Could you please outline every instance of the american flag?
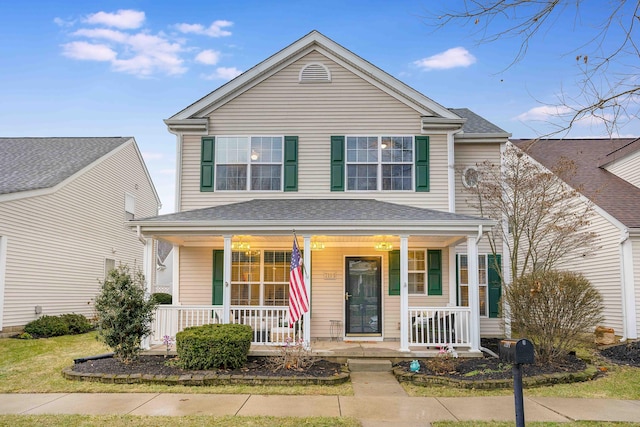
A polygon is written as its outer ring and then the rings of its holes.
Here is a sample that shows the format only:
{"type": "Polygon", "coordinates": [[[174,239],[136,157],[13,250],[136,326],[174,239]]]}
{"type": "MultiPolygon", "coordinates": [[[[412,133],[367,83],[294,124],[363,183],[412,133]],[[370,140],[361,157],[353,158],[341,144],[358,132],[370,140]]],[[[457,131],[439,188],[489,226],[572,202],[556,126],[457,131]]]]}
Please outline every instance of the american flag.
{"type": "Polygon", "coordinates": [[[304,313],[309,312],[309,301],[304,281],[301,256],[298,246],[296,238],[294,237],[290,271],[289,294],[289,326],[292,327],[294,323],[300,319],[304,313]]]}

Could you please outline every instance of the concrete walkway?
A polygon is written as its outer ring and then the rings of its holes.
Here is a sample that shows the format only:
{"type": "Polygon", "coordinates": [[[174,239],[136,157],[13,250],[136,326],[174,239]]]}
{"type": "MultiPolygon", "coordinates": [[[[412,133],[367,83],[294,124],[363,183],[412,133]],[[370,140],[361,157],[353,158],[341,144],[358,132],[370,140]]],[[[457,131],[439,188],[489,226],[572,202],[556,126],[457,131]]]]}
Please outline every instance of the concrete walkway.
{"type": "MultiPolygon", "coordinates": [[[[429,426],[431,422],[441,420],[482,420],[515,421],[514,396],[454,398],[408,397],[390,372],[352,372],[352,378],[355,396],[285,396],[244,394],[236,395],[162,393],[62,393],[40,394],[0,394],[0,414],[90,414],[94,415],[123,414],[157,416],[209,415],[214,416],[234,415],[239,416],[344,416],[359,419],[364,427],[411,426],[429,426]]],[[[636,422],[640,425],[640,401],[622,400],[525,397],[525,421],[546,421],[565,422],[573,420],[616,421],[636,422]]]]}

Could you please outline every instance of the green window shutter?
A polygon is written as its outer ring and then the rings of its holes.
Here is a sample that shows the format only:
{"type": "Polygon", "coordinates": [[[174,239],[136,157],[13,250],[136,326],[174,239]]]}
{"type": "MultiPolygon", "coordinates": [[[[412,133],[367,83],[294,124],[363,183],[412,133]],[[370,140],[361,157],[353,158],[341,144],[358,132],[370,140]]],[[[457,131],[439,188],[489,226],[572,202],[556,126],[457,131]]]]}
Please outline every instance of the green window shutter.
{"type": "Polygon", "coordinates": [[[224,250],[213,250],[213,271],[212,294],[212,305],[223,305],[224,274],[224,250]]]}
{"type": "Polygon", "coordinates": [[[488,265],[488,285],[489,307],[489,318],[497,318],[500,314],[500,304],[499,306],[501,295],[501,280],[500,276],[501,268],[501,254],[492,255],[494,254],[489,254],[487,259],[488,265]]]}
{"type": "Polygon", "coordinates": [[[284,136],[284,191],[297,191],[298,183],[298,136],[284,136]]]}
{"type": "Polygon", "coordinates": [[[345,136],[331,136],[331,191],[345,191],[345,178],[344,180],[345,172],[345,136]]]}
{"type": "Polygon", "coordinates": [[[400,295],[400,250],[394,250],[389,252],[389,295],[400,295]]]}
{"type": "Polygon", "coordinates": [[[442,295],[442,250],[427,250],[428,268],[428,295],[442,295]]]}
{"type": "Polygon", "coordinates": [[[215,141],[215,137],[208,137],[206,138],[202,138],[201,145],[201,173],[200,188],[201,192],[210,192],[214,191],[214,179],[215,141]]]}
{"type": "Polygon", "coordinates": [[[429,136],[415,136],[415,192],[429,192],[430,179],[429,178],[429,136]]]}

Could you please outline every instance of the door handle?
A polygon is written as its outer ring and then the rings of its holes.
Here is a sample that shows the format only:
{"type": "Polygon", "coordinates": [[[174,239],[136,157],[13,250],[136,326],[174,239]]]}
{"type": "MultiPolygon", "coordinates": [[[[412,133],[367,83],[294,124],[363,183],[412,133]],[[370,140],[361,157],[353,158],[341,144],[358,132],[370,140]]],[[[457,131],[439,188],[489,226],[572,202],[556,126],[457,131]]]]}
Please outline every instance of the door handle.
{"type": "Polygon", "coordinates": [[[345,292],[345,299],[347,302],[352,295],[347,292],[345,292]]]}

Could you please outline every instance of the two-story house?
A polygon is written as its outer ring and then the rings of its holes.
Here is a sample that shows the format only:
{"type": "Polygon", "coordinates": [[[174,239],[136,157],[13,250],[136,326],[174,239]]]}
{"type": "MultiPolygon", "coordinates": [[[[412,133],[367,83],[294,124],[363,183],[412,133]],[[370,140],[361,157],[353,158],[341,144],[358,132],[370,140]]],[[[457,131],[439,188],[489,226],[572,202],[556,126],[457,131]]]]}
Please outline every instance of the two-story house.
{"type": "Polygon", "coordinates": [[[500,283],[483,234],[497,221],[479,217],[466,206],[462,185],[473,185],[473,165],[489,158],[499,163],[502,149],[510,134],[467,109],[446,109],[315,30],[164,121],[177,138],[177,213],[131,221],[141,235],[173,243],[173,306],[158,309],[155,342],[190,325],[212,322],[243,322],[255,328],[254,343],[281,344],[289,335],[310,342],[335,338],[353,341],[397,341],[399,350],[448,344],[478,352],[481,334],[494,336],[501,333],[499,314],[500,283]],[[305,282],[310,295],[311,309],[293,330],[287,327],[288,286],[293,235],[299,238],[304,261],[305,282]]]}
{"type": "Polygon", "coordinates": [[[0,332],[13,333],[43,315],[82,314],[90,318],[95,316],[93,302],[108,271],[122,263],[138,269],[148,266],[144,273],[149,283],[154,281],[154,242],[142,239],[127,224],[127,220],[158,215],[160,201],[135,140],[131,137],[20,137],[16,138],[0,138],[0,332]]]}

